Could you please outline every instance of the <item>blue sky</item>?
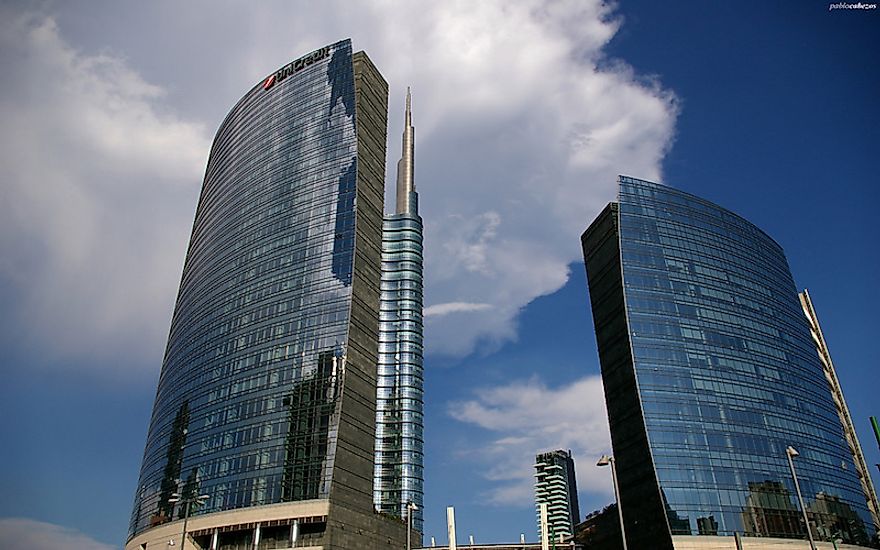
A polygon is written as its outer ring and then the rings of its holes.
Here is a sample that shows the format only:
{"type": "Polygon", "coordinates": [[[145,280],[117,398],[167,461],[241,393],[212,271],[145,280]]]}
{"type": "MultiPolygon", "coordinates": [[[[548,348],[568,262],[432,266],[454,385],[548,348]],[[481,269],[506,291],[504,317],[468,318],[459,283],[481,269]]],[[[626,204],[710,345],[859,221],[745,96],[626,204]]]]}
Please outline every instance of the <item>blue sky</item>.
{"type": "Polygon", "coordinates": [[[6,4],[0,9],[0,62],[6,75],[0,88],[0,173],[0,369],[0,437],[0,550],[25,532],[66,538],[86,548],[121,547],[125,534],[167,329],[211,135],[229,108],[250,85],[296,56],[347,35],[370,54],[392,85],[388,167],[397,161],[404,89],[412,84],[417,139],[417,179],[427,231],[426,536],[445,541],[445,506],[456,505],[459,540],[499,541],[536,538],[529,469],[535,452],[559,446],[575,451],[584,513],[611,502],[609,475],[592,464],[609,446],[578,236],[613,194],[616,173],[661,181],[732,209],[765,230],[785,248],[796,283],[810,289],[870,465],[880,460],[866,417],[880,414],[876,405],[878,236],[878,147],[880,131],[878,11],[830,11],[824,2],[664,3],[625,1],[613,6],[589,2],[533,2],[360,3],[229,3],[218,9],[170,3],[6,4]]]}

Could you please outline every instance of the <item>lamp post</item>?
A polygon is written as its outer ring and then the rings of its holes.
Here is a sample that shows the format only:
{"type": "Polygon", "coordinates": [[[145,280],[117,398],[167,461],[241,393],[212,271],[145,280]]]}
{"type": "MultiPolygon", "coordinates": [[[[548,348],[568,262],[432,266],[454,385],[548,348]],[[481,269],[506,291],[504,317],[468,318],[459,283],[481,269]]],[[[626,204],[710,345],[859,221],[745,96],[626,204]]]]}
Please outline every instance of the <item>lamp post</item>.
{"type": "MultiPolygon", "coordinates": [[[[188,519],[192,505],[193,504],[202,505],[209,497],[209,495],[200,495],[196,496],[195,492],[190,492],[190,494],[184,496],[179,493],[173,493],[171,498],[167,501],[170,503],[175,503],[180,502],[184,507],[184,517],[183,528],[181,538],[180,550],[184,550],[185,541],[188,519]]],[[[174,543],[169,542],[169,546],[174,543]]]]}
{"type": "Polygon", "coordinates": [[[623,550],[627,550],[627,545],[621,504],[618,485],[615,462],[614,456],[603,455],[596,464],[601,467],[609,465],[611,466],[613,486],[618,512],[620,524],[622,541],[623,545],[623,550]]]}
{"type": "Polygon", "coordinates": [[[407,527],[406,546],[406,550],[411,550],[411,541],[412,527],[413,523],[412,516],[413,511],[417,510],[418,506],[414,503],[412,501],[408,501],[406,506],[407,514],[407,527]]]}
{"type": "Polygon", "coordinates": [[[806,528],[811,549],[816,550],[815,542],[814,542],[806,510],[799,485],[792,458],[799,456],[798,451],[791,446],[786,447],[786,454],[795,486],[798,499],[805,523],[806,528]]]}

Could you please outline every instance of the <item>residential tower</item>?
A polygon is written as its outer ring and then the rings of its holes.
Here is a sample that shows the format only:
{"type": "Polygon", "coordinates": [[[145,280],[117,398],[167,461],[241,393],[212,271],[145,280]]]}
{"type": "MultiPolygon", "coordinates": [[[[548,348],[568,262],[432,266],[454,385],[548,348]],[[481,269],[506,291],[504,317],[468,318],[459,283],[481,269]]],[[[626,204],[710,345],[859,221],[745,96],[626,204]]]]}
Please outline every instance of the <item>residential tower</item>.
{"type": "Polygon", "coordinates": [[[538,535],[540,540],[543,535],[541,531],[540,504],[547,504],[547,511],[548,539],[555,543],[571,537],[574,533],[574,527],[580,520],[574,462],[570,451],[559,450],[537,454],[535,465],[535,500],[538,517],[538,535]]]}

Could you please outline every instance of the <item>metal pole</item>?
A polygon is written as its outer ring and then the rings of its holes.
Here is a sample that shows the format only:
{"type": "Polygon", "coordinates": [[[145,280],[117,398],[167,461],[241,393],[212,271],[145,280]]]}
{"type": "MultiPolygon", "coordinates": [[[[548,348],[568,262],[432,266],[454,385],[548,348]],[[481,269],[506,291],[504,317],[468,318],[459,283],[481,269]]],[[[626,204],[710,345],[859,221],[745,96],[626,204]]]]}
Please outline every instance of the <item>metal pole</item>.
{"type": "Polygon", "coordinates": [[[408,501],[407,506],[407,522],[406,545],[406,550],[411,550],[411,543],[412,521],[412,503],[408,501]]]}
{"type": "Polygon", "coordinates": [[[786,450],[786,454],[795,486],[799,503],[801,508],[810,545],[812,550],[816,550],[815,542],[814,542],[810,525],[806,510],[793,463],[792,454],[798,455],[796,451],[790,445],[786,450]]]}
{"type": "Polygon", "coordinates": [[[618,487],[618,483],[616,471],[616,462],[613,456],[609,459],[611,468],[613,485],[618,511],[623,546],[623,550],[627,550],[627,546],[622,509],[621,501],[618,487]]]}
{"type": "Polygon", "coordinates": [[[185,507],[185,515],[183,525],[183,529],[181,537],[181,546],[180,550],[184,550],[185,541],[187,525],[191,502],[188,500],[183,500],[182,498],[181,502],[185,507]]]}

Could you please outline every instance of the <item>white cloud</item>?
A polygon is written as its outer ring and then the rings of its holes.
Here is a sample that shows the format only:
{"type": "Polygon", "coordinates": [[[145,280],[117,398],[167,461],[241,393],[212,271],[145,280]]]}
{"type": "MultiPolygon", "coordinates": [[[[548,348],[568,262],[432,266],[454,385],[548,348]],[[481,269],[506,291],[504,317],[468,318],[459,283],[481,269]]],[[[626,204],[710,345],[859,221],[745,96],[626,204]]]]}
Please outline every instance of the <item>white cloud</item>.
{"type": "Polygon", "coordinates": [[[495,439],[474,444],[480,451],[461,458],[479,461],[485,469],[485,476],[492,486],[485,497],[489,502],[501,505],[532,506],[534,501],[533,487],[534,457],[540,452],[558,449],[571,450],[575,459],[579,491],[599,493],[606,495],[612,494],[609,476],[594,467],[596,459],[611,448],[602,385],[600,376],[589,376],[557,388],[550,388],[537,377],[513,382],[509,385],[477,390],[474,399],[450,403],[447,408],[450,416],[462,422],[477,426],[495,435],[495,439]]]}
{"type": "Polygon", "coordinates": [[[479,350],[487,353],[517,338],[517,315],[531,300],[558,290],[567,281],[569,264],[580,259],[579,234],[613,195],[618,172],[659,180],[660,162],[673,137],[676,109],[673,94],[635,75],[624,63],[605,59],[603,49],[620,27],[610,6],[598,0],[539,1],[467,0],[353,3],[341,0],[296,6],[268,1],[257,6],[234,4],[212,11],[200,3],[110,5],[96,18],[83,18],[75,9],[59,3],[56,18],[23,17],[6,8],[2,23],[3,88],[0,92],[0,248],[0,294],[4,337],[56,358],[99,358],[94,364],[118,363],[124,353],[159,362],[209,144],[209,132],[248,87],[295,56],[351,34],[356,48],[366,50],[391,84],[388,179],[394,182],[404,89],[412,85],[417,136],[417,182],[426,229],[427,352],[460,356],[479,350]],[[156,42],[153,28],[161,23],[164,39],[156,42]],[[447,304],[482,304],[469,310],[447,304]]]}
{"type": "Polygon", "coordinates": [[[4,90],[0,99],[0,159],[3,199],[0,203],[0,245],[4,253],[0,268],[1,299],[17,303],[17,308],[4,307],[3,334],[51,358],[116,357],[122,352],[160,357],[197,190],[209,143],[203,126],[163,112],[163,89],[146,82],[120,58],[110,55],[86,55],[66,44],[52,18],[17,16],[2,20],[2,48],[13,61],[4,63],[4,90]]]}
{"type": "Polygon", "coordinates": [[[116,547],[99,542],[76,530],[44,522],[22,518],[0,518],[0,550],[56,550],[62,548],[66,550],[114,550],[116,547]]]}
{"type": "MultiPolygon", "coordinates": [[[[620,26],[607,5],[598,1],[542,2],[537,0],[515,3],[501,1],[386,4],[358,14],[366,30],[354,40],[374,57],[392,85],[392,121],[400,107],[402,90],[411,83],[414,93],[414,115],[417,128],[417,181],[426,228],[426,305],[452,303],[486,303],[492,307],[428,319],[426,339],[429,353],[463,356],[477,349],[487,353],[517,338],[517,314],[532,300],[560,289],[568,279],[568,265],[581,259],[579,235],[607,202],[614,199],[617,173],[660,179],[660,163],[673,138],[677,108],[673,94],[637,76],[624,62],[606,60],[602,50],[620,26]]],[[[389,174],[398,155],[397,131],[391,130],[389,174]]]]}
{"type": "Polygon", "coordinates": [[[429,317],[442,316],[456,313],[480,311],[491,309],[491,304],[480,303],[452,302],[450,303],[436,304],[424,309],[424,316],[429,317]]]}

